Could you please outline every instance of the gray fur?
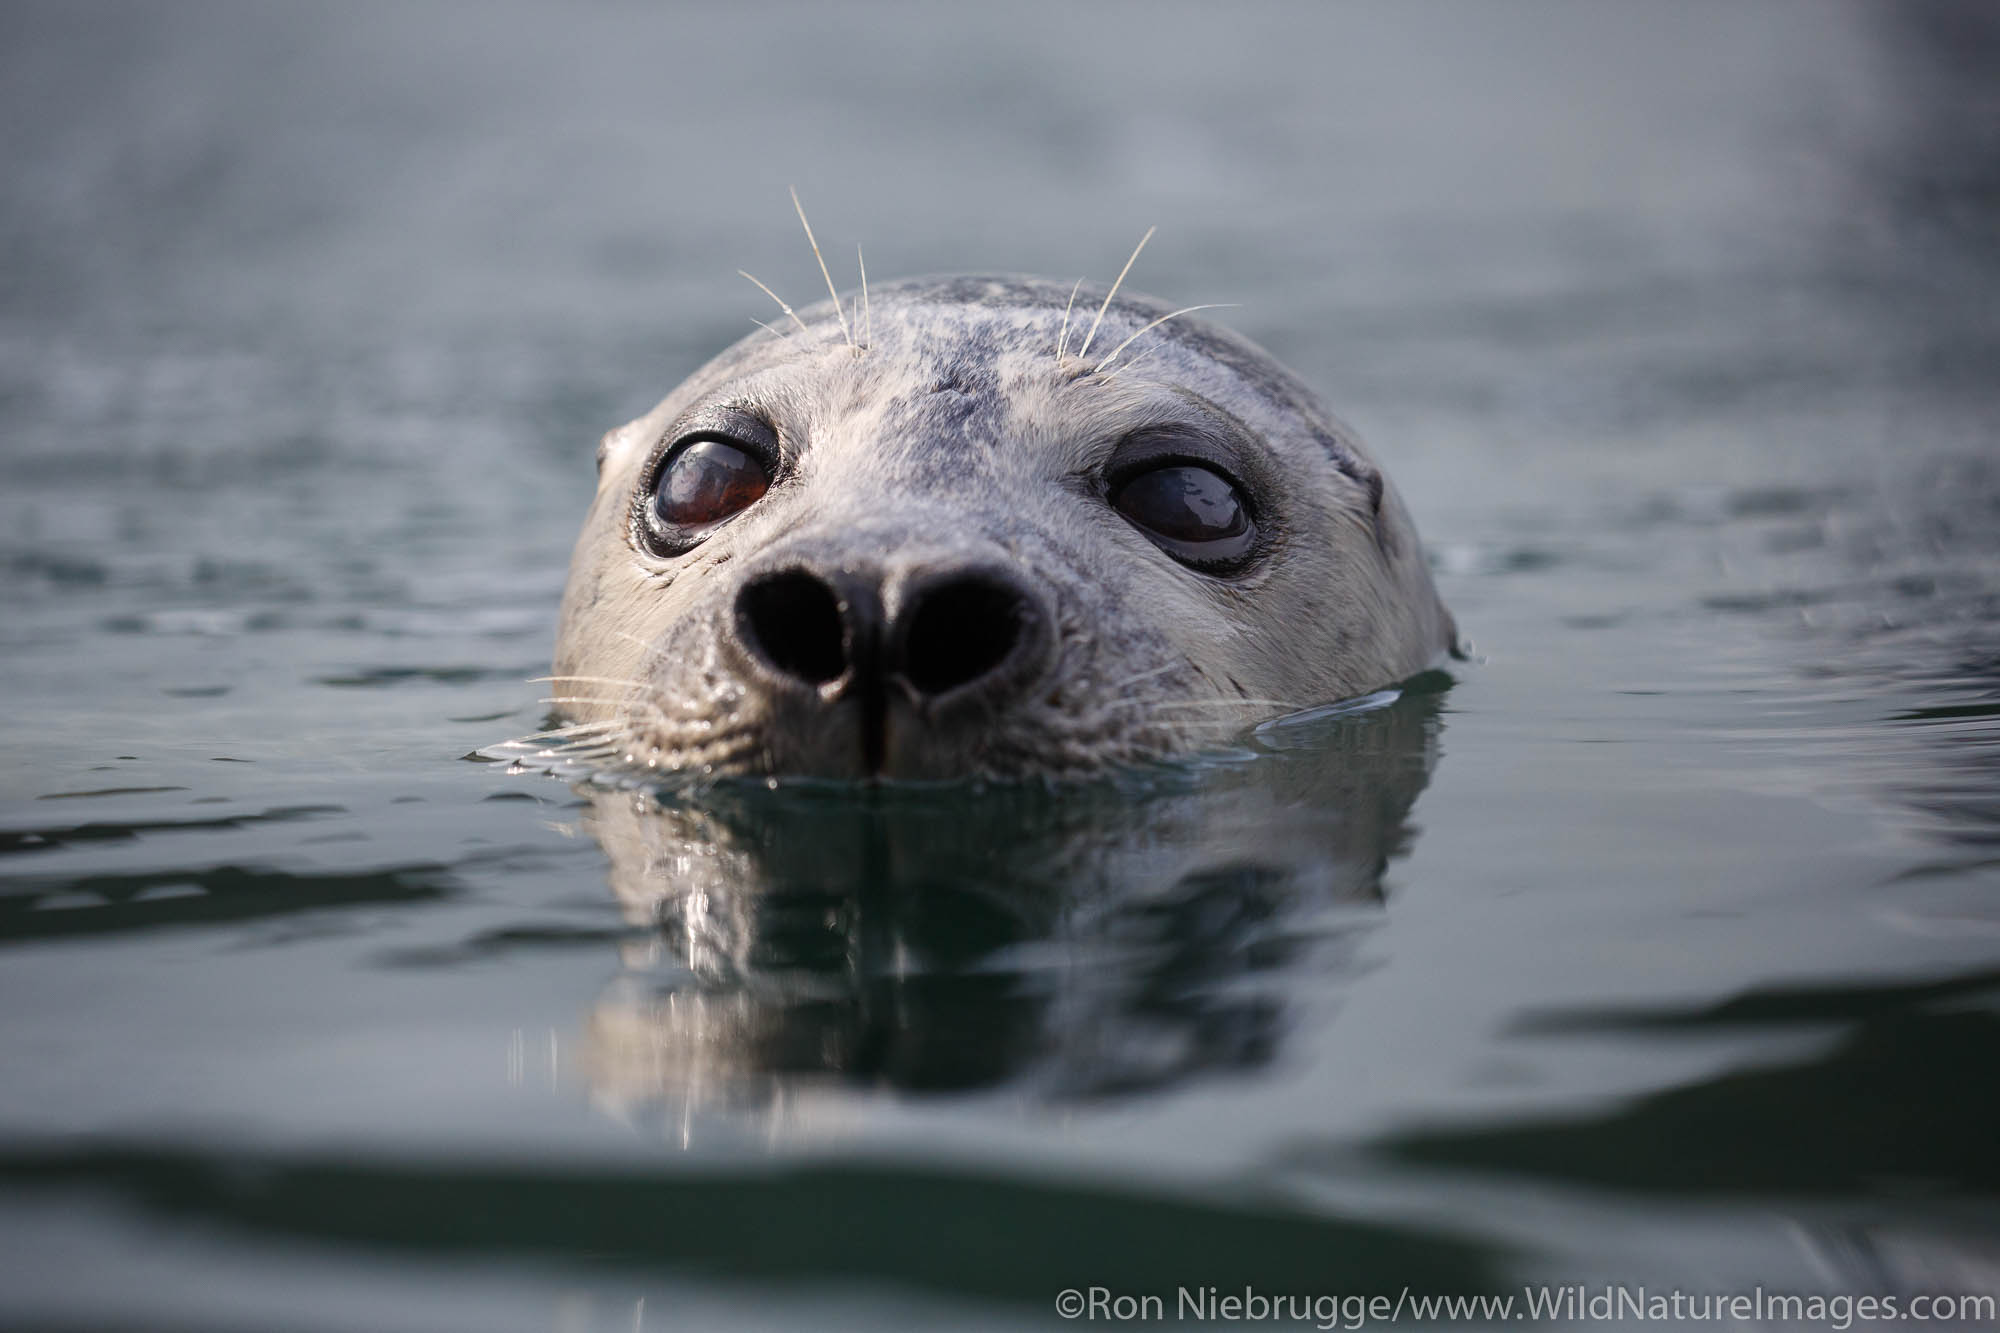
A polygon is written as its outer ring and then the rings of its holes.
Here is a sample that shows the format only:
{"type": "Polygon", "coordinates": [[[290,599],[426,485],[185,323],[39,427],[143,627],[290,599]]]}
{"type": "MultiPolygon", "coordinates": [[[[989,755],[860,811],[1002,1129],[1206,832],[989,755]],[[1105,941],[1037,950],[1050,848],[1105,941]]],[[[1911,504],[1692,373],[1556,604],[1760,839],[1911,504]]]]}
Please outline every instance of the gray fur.
{"type": "MultiPolygon", "coordinates": [[[[744,580],[758,572],[796,564],[876,581],[892,615],[899,590],[928,569],[966,563],[1004,564],[1037,589],[1054,627],[1054,651],[1034,687],[968,722],[898,716],[886,777],[1073,775],[1198,748],[1266,715],[1367,692],[1432,667],[1453,644],[1452,621],[1436,596],[1408,513],[1366,450],[1291,374],[1244,338],[1189,318],[1149,331],[1104,371],[1103,356],[1168,307],[1128,294],[1112,303],[1088,363],[1054,353],[1070,287],[1037,279],[949,277],[873,288],[871,344],[851,349],[828,302],[800,312],[807,331],[758,332],[723,352],[648,413],[602,442],[598,492],[575,551],[561,616],[555,668],[566,715],[605,726],[631,765],[722,774],[863,775],[841,703],[766,691],[730,649],[731,605],[744,580]],[[1265,558],[1239,577],[1217,578],[1177,564],[1104,503],[1100,472],[1113,447],[1137,428],[1187,422],[1234,442],[1272,538],[1265,558]],[[645,471],[687,418],[722,405],[755,409],[776,427],[785,464],[771,491],[687,554],[662,560],[636,541],[632,521],[645,471]]],[[[1102,297],[1084,288],[1077,308],[1092,312],[1102,297]]]]}

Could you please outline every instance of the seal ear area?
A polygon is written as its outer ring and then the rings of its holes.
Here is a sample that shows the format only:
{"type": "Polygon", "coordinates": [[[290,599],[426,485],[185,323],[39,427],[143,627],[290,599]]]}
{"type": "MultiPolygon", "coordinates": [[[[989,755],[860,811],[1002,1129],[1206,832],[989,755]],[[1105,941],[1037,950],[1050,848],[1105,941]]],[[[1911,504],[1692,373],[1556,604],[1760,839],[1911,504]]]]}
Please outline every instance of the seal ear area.
{"type": "Polygon", "coordinates": [[[1394,561],[1401,544],[1396,530],[1394,506],[1385,509],[1385,481],[1383,473],[1371,464],[1357,463],[1342,468],[1362,487],[1378,551],[1386,562],[1394,561]]]}
{"type": "Polygon", "coordinates": [[[654,417],[650,414],[604,433],[598,442],[595,451],[596,474],[601,485],[607,476],[615,474],[638,453],[643,451],[645,444],[653,437],[648,428],[654,417]]]}

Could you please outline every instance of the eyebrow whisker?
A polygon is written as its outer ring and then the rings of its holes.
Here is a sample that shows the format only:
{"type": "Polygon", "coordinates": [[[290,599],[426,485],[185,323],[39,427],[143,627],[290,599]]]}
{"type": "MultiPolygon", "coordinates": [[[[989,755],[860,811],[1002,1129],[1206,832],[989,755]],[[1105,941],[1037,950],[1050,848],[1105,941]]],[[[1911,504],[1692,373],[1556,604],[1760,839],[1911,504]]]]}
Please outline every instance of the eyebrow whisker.
{"type": "Polygon", "coordinates": [[[857,260],[860,271],[863,332],[862,345],[863,350],[872,347],[872,310],[870,306],[868,285],[864,254],[861,246],[857,243],[857,260]]]}
{"type": "Polygon", "coordinates": [[[1059,364],[1064,356],[1071,315],[1077,293],[1084,279],[1080,276],[1073,286],[1064,310],[1056,351],[1056,358],[1059,364]]]}
{"type": "Polygon", "coordinates": [[[1156,228],[1149,226],[1107,294],[1077,354],[1080,359],[1086,357],[1090,344],[1110,305],[1138,256],[1155,232],[1156,228]]]}
{"type": "Polygon", "coordinates": [[[746,271],[738,269],[739,275],[750,281],[777,303],[781,309],[798,327],[800,331],[810,335],[810,331],[791,306],[780,297],[767,285],[746,271]]]}
{"type": "Polygon", "coordinates": [[[832,280],[824,259],[802,207],[795,186],[789,190],[792,200],[829,290],[843,334],[851,350],[858,351],[836,288],[832,280]]]}
{"type": "Polygon", "coordinates": [[[1124,349],[1144,334],[1161,325],[1181,316],[1203,310],[1233,307],[1237,303],[1210,303],[1181,308],[1150,322],[1127,338],[1099,363],[1096,369],[1101,372],[1110,366],[1124,349]]]}

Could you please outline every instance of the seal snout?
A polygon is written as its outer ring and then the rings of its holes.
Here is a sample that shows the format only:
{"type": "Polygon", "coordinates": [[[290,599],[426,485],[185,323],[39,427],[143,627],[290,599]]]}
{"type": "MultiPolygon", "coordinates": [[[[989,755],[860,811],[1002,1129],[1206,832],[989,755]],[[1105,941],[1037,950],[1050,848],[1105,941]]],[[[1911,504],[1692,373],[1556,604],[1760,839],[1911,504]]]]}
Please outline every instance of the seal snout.
{"type": "Polygon", "coordinates": [[[827,767],[828,752],[839,752],[831,767],[857,766],[868,775],[929,776],[966,769],[964,751],[978,747],[978,729],[1040,681],[1055,657],[1054,617],[1044,598],[1021,574],[1002,565],[972,563],[924,566],[891,576],[844,567],[823,570],[795,564],[754,575],[737,590],[731,620],[734,637],[752,676],[778,699],[812,709],[837,733],[853,734],[834,719],[850,715],[859,725],[858,757],[819,727],[821,759],[806,761],[807,769],[827,767]],[[945,751],[958,752],[957,764],[938,762],[945,751]]]}

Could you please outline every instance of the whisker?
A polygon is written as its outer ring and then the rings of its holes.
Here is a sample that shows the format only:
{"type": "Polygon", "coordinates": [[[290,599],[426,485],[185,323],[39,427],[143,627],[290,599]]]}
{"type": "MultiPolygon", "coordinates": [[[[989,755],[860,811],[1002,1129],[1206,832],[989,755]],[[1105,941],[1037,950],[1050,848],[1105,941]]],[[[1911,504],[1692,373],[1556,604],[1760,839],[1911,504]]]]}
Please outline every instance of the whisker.
{"type": "Polygon", "coordinates": [[[751,322],[756,325],[777,337],[781,339],[789,335],[780,331],[767,322],[751,317],[751,322]]]}
{"type": "Polygon", "coordinates": [[[1271,706],[1285,707],[1298,705],[1292,700],[1231,696],[1200,699],[1164,700],[1130,700],[1121,702],[1148,703],[1161,708],[1210,708],[1214,709],[1271,706]]]}
{"type": "Polygon", "coordinates": [[[790,192],[792,200],[829,290],[843,334],[851,350],[858,351],[838,295],[815,237],[801,205],[796,189],[791,187],[790,192]]]}
{"type": "Polygon", "coordinates": [[[1106,382],[1114,382],[1120,376],[1134,371],[1157,353],[1164,344],[1157,343],[1145,349],[1130,361],[1126,362],[1108,377],[1106,382]]]}
{"type": "Polygon", "coordinates": [[[1127,678],[1107,686],[1108,692],[1118,692],[1140,682],[1177,669],[1182,664],[1171,663],[1127,678]]]}
{"type": "Polygon", "coordinates": [[[626,742],[622,739],[615,743],[596,744],[587,746],[564,744],[544,744],[536,738],[528,738],[533,742],[541,745],[542,749],[553,752],[559,752],[561,758],[572,761],[593,760],[619,753],[626,742]]]}
{"type": "Polygon", "coordinates": [[[591,724],[590,727],[557,727],[551,731],[534,731],[513,745],[525,745],[531,741],[540,745],[557,745],[578,751],[588,751],[612,745],[612,738],[624,734],[624,725],[609,728],[591,724]]]}
{"type": "Polygon", "coordinates": [[[1177,317],[1202,310],[1233,307],[1236,303],[1211,303],[1182,308],[1160,317],[1147,324],[1122,342],[1096,366],[1096,370],[1102,372],[1112,363],[1127,346],[1147,332],[1177,317]]]}
{"type": "Polygon", "coordinates": [[[591,734],[599,732],[620,736],[626,734],[621,726],[615,729],[597,723],[585,728],[568,727],[531,734],[514,743],[549,743],[562,745],[566,748],[579,751],[600,749],[617,742],[604,735],[591,734]]]}
{"type": "Polygon", "coordinates": [[[611,632],[624,639],[641,647],[644,651],[642,664],[660,659],[665,655],[663,645],[657,640],[648,639],[626,631],[613,629],[611,632]]]}
{"type": "Polygon", "coordinates": [[[1136,708],[1146,708],[1156,712],[1185,712],[1204,711],[1219,713],[1295,709],[1297,705],[1289,700],[1234,699],[1167,701],[1140,699],[1115,700],[1103,706],[1100,712],[1136,708]]]}
{"type": "Polygon", "coordinates": [[[530,678],[526,683],[551,683],[563,681],[624,686],[641,689],[651,688],[647,682],[630,679],[585,675],[550,675],[545,677],[530,678]]]}
{"type": "Polygon", "coordinates": [[[513,764],[556,774],[593,770],[613,773],[631,765],[635,745],[641,742],[638,730],[625,719],[610,719],[550,728],[490,747],[481,753],[508,760],[513,764]]]}
{"type": "Polygon", "coordinates": [[[793,309],[767,285],[746,271],[739,269],[738,274],[750,281],[778,304],[781,309],[798,327],[800,331],[810,335],[810,331],[793,309]]]}
{"type": "Polygon", "coordinates": [[[872,310],[870,306],[865,260],[861,246],[857,244],[857,260],[860,271],[863,331],[862,344],[864,349],[872,347],[872,310]]]}
{"type": "Polygon", "coordinates": [[[1103,302],[1077,354],[1080,359],[1086,357],[1089,346],[1113,299],[1140,253],[1157,228],[1149,227],[1127,261],[1103,302]]]}
{"type": "Polygon", "coordinates": [[[1065,307],[1056,350],[1056,358],[1059,364],[1063,358],[1066,346],[1067,334],[1075,298],[1083,280],[1080,275],[1073,286],[1065,307]]]}
{"type": "Polygon", "coordinates": [[[592,726],[587,729],[566,729],[559,739],[573,743],[579,748],[592,748],[621,744],[632,736],[634,730],[629,719],[619,718],[611,720],[605,725],[592,726]]]}

